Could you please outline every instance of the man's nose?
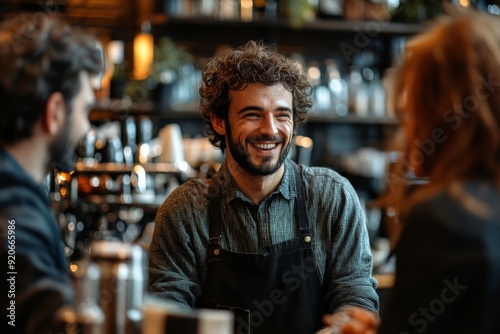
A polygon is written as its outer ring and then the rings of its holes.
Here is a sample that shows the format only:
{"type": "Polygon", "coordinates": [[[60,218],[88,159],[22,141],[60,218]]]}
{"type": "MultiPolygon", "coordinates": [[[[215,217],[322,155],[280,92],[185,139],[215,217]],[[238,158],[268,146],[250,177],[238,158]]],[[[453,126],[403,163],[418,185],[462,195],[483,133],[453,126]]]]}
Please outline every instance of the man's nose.
{"type": "Polygon", "coordinates": [[[274,135],[278,133],[277,121],[276,120],[272,115],[267,115],[269,116],[264,117],[261,123],[261,131],[263,134],[274,135]]]}

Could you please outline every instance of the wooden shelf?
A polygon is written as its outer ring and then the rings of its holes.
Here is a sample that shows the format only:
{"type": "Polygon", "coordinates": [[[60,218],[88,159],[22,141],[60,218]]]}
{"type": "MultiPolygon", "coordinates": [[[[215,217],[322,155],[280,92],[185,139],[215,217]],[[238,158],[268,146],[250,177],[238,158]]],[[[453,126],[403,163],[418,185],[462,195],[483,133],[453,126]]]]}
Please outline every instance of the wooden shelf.
{"type": "Polygon", "coordinates": [[[349,124],[372,125],[398,125],[399,121],[394,117],[379,116],[369,115],[363,117],[353,114],[349,114],[345,116],[335,116],[311,114],[308,119],[307,124],[319,124],[323,123],[330,124],[349,124]]]}
{"type": "Polygon", "coordinates": [[[283,19],[269,20],[244,21],[238,20],[220,20],[200,17],[192,18],[169,17],[157,18],[158,22],[169,26],[186,27],[192,29],[207,29],[221,27],[227,29],[245,29],[254,28],[262,30],[286,30],[296,32],[305,32],[309,34],[317,32],[329,32],[344,33],[352,35],[364,32],[369,33],[369,35],[394,36],[410,36],[425,31],[427,25],[417,24],[410,24],[378,20],[344,20],[340,19],[334,20],[317,19],[310,22],[301,27],[295,27],[288,21],[283,19]]]}
{"type": "MultiPolygon", "coordinates": [[[[154,116],[164,120],[198,120],[203,123],[197,102],[183,104],[173,105],[169,109],[159,113],[155,111],[154,105],[151,101],[140,103],[135,103],[119,100],[102,100],[97,103],[91,114],[91,120],[96,121],[103,118],[112,119],[123,119],[123,116],[154,116]]],[[[345,116],[325,115],[315,114],[314,112],[309,115],[308,120],[306,124],[349,124],[397,125],[398,121],[395,117],[391,117],[368,115],[364,118],[353,114],[349,114],[345,116]]]]}
{"type": "Polygon", "coordinates": [[[92,165],[86,165],[79,161],[76,166],[75,173],[80,174],[126,174],[131,173],[136,166],[140,166],[145,172],[153,174],[155,173],[159,173],[166,174],[164,173],[186,175],[191,173],[191,167],[185,162],[180,164],[166,163],[131,164],[109,163],[96,163],[92,165]]]}
{"type": "Polygon", "coordinates": [[[155,34],[171,38],[193,54],[211,56],[220,44],[235,47],[243,44],[250,39],[263,41],[270,44],[275,44],[279,52],[292,53],[296,52],[305,54],[322,55],[336,53],[345,53],[347,49],[355,49],[361,51],[368,48],[375,48],[378,53],[389,52],[387,45],[391,39],[411,36],[425,31],[428,26],[421,24],[409,24],[386,21],[368,20],[364,21],[316,19],[299,28],[295,27],[288,21],[283,19],[254,21],[222,20],[200,17],[192,18],[170,17],[162,17],[155,26],[155,34]]]}
{"type": "Polygon", "coordinates": [[[66,20],[74,25],[98,28],[106,28],[137,29],[136,10],[135,5],[133,1],[111,0],[88,0],[54,1],[25,0],[21,1],[11,0],[3,0],[4,4],[0,6],[0,17],[7,18],[19,12],[30,12],[34,15],[38,15],[57,16],[66,20]]]}

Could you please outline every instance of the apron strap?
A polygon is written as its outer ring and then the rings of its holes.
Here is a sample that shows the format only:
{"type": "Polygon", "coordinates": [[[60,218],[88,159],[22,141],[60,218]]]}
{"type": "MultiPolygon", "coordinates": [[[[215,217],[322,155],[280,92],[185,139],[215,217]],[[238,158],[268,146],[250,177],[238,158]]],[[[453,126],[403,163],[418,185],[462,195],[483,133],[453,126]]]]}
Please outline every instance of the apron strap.
{"type": "Polygon", "coordinates": [[[209,185],[209,205],[208,209],[209,229],[209,254],[213,253],[213,250],[221,248],[220,220],[220,194],[221,190],[219,185],[212,179],[209,185]]]}
{"type": "Polygon", "coordinates": [[[299,172],[298,167],[293,161],[291,164],[293,167],[295,177],[296,189],[297,196],[296,197],[296,213],[298,217],[299,227],[299,234],[302,238],[302,236],[310,235],[310,229],[309,225],[306,205],[306,201],[304,188],[301,176],[299,172]]]}

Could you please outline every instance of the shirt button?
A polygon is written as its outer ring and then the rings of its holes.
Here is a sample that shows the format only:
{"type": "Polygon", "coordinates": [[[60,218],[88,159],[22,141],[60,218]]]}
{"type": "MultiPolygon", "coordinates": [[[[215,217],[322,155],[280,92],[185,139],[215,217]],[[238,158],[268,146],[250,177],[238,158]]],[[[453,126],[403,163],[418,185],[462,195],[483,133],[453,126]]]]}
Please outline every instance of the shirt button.
{"type": "Polygon", "coordinates": [[[306,243],[310,243],[311,241],[311,237],[310,236],[306,236],[305,235],[304,240],[306,243]]]}
{"type": "Polygon", "coordinates": [[[214,255],[217,256],[218,256],[220,252],[219,249],[215,249],[213,252],[214,255]]]}

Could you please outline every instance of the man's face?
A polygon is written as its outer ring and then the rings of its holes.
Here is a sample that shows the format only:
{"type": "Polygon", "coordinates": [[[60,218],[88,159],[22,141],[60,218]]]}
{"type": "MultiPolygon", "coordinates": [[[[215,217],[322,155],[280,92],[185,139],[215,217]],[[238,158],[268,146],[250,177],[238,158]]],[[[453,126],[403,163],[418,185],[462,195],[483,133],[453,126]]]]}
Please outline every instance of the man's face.
{"type": "Polygon", "coordinates": [[[50,147],[51,158],[53,167],[63,171],[70,171],[74,169],[75,165],[75,149],[84,135],[90,130],[89,113],[95,101],[95,97],[88,74],[82,71],[79,79],[81,88],[77,95],[72,100],[66,103],[67,107],[66,114],[65,127],[50,147]]]}
{"type": "Polygon", "coordinates": [[[225,134],[227,145],[227,158],[230,163],[232,159],[250,174],[263,176],[272,174],[279,170],[287,156],[291,146],[294,127],[293,119],[292,94],[280,84],[269,86],[255,83],[248,85],[243,91],[230,91],[230,105],[228,117],[225,122],[225,134]]]}

